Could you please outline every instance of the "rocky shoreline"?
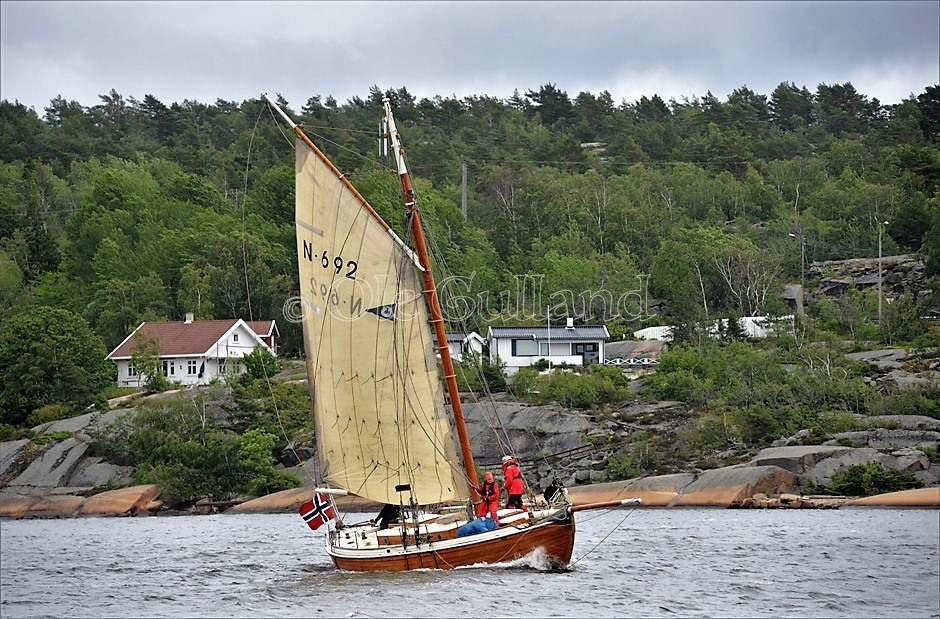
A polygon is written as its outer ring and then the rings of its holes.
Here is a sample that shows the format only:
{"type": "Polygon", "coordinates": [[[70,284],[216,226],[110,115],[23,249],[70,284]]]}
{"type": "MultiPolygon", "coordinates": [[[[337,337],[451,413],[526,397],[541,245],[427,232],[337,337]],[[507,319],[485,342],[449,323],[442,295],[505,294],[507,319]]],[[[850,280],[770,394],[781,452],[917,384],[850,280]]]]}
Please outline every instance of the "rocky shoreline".
{"type": "MultiPolygon", "coordinates": [[[[237,514],[254,513],[293,513],[304,500],[310,499],[311,490],[302,488],[284,491],[241,502],[220,502],[200,501],[187,510],[166,510],[158,498],[159,486],[147,485],[108,491],[87,498],[78,496],[0,496],[0,519],[29,519],[192,515],[215,513],[237,514]]],[[[643,508],[716,508],[739,509],[749,508],[766,509],[835,509],[856,507],[940,509],[940,488],[923,488],[861,498],[835,497],[806,497],[785,493],[775,496],[760,492],[725,504],[724,497],[734,494],[739,495],[748,490],[739,488],[714,488],[685,495],[667,489],[672,483],[664,480],[660,490],[650,489],[659,486],[657,478],[648,478],[649,483],[619,482],[570,488],[571,499],[577,503],[591,503],[635,497],[641,498],[643,508]]],[[[341,497],[336,501],[342,512],[370,512],[379,510],[379,504],[357,497],[341,497]]]]}
{"type": "MultiPolygon", "coordinates": [[[[617,421],[600,421],[555,405],[535,406],[509,400],[497,402],[493,411],[510,437],[529,484],[537,493],[556,477],[567,486],[573,502],[586,503],[640,497],[644,507],[678,507],[819,509],[861,506],[940,508],[940,463],[933,463],[927,455],[940,449],[940,420],[918,415],[899,415],[865,418],[875,426],[870,430],[840,434],[821,445],[804,445],[808,431],[779,440],[742,464],[620,481],[609,481],[606,470],[617,441],[637,430],[667,432],[662,420],[681,416],[676,402],[628,403],[618,412],[617,421]],[[910,474],[926,487],[920,489],[861,499],[799,496],[832,483],[832,475],[853,465],[873,463],[910,474]]],[[[264,496],[219,500],[207,498],[179,509],[169,509],[159,500],[159,486],[132,486],[134,469],[110,464],[90,451],[86,430],[96,419],[95,413],[34,427],[35,435],[65,436],[44,444],[26,439],[0,442],[0,518],[51,518],[219,513],[277,513],[293,511],[311,495],[315,450],[306,446],[293,446],[292,454],[303,453],[304,462],[291,461],[282,465],[305,481],[305,487],[264,496]]],[[[474,455],[480,468],[498,473],[502,453],[479,405],[469,404],[464,408],[470,434],[477,437],[474,455]]],[[[371,511],[379,507],[359,497],[344,497],[337,502],[343,511],[371,511]]],[[[134,409],[114,409],[100,415],[100,423],[110,422],[134,409]]]]}

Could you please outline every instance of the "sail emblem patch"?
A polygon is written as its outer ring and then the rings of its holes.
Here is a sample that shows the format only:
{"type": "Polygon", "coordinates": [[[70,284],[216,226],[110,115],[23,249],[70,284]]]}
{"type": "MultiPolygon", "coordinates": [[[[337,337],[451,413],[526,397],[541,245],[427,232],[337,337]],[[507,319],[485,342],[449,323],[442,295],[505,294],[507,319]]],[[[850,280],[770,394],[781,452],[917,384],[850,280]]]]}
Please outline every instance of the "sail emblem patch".
{"type": "Polygon", "coordinates": [[[394,320],[396,315],[397,305],[395,304],[389,304],[387,305],[383,305],[367,309],[365,312],[372,313],[381,318],[389,320],[394,320]]]}

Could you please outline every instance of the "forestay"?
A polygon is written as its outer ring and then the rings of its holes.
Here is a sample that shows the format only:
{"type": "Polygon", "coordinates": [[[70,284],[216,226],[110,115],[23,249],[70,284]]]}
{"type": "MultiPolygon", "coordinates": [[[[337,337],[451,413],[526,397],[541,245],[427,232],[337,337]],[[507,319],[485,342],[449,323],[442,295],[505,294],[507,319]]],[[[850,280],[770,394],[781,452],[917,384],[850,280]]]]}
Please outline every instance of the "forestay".
{"type": "Polygon", "coordinates": [[[468,489],[456,450],[439,380],[433,341],[412,253],[361,200],[348,183],[302,140],[296,142],[296,212],[297,246],[304,311],[303,329],[321,473],[330,484],[375,501],[396,504],[403,498],[394,487],[409,484],[417,502],[427,504],[466,498],[468,489]]]}

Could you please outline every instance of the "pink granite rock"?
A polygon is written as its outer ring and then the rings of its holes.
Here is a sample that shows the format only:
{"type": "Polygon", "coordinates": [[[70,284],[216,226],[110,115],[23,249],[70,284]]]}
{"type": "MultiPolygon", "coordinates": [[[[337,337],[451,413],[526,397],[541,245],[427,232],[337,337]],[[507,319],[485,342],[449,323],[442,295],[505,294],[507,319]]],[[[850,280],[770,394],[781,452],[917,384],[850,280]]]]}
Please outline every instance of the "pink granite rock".
{"type": "Polygon", "coordinates": [[[76,515],[80,516],[131,515],[144,508],[147,504],[156,499],[160,489],[158,485],[150,484],[108,491],[89,497],[78,511],[76,515]]]}

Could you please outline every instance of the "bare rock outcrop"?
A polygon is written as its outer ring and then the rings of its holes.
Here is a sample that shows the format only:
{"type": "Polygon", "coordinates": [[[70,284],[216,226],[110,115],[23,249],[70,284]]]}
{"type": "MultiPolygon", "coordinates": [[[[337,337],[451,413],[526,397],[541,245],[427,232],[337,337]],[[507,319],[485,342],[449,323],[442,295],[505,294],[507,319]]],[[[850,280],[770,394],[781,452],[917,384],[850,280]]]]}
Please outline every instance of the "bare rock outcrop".
{"type": "Polygon", "coordinates": [[[846,503],[847,507],[873,506],[886,507],[940,507],[940,488],[923,488],[896,492],[860,498],[846,503]]]}
{"type": "Polygon", "coordinates": [[[757,467],[738,465],[709,470],[698,474],[685,473],[569,488],[570,498],[579,503],[600,502],[636,497],[642,498],[644,505],[670,507],[676,506],[727,507],[734,501],[749,497],[758,492],[783,492],[796,486],[796,476],[790,472],[775,466],[765,466],[757,467]]]}
{"type": "Polygon", "coordinates": [[[151,484],[113,490],[94,495],[85,500],[75,514],[79,516],[114,516],[133,515],[143,510],[158,498],[160,489],[158,485],[151,484]]]}
{"type": "MultiPolygon", "coordinates": [[[[311,488],[295,488],[274,493],[242,502],[229,508],[225,513],[235,514],[240,513],[267,513],[296,512],[302,503],[311,499],[313,493],[311,488]]],[[[367,511],[376,510],[381,507],[378,503],[361,497],[353,496],[338,496],[333,499],[340,511],[367,511]]]]}

